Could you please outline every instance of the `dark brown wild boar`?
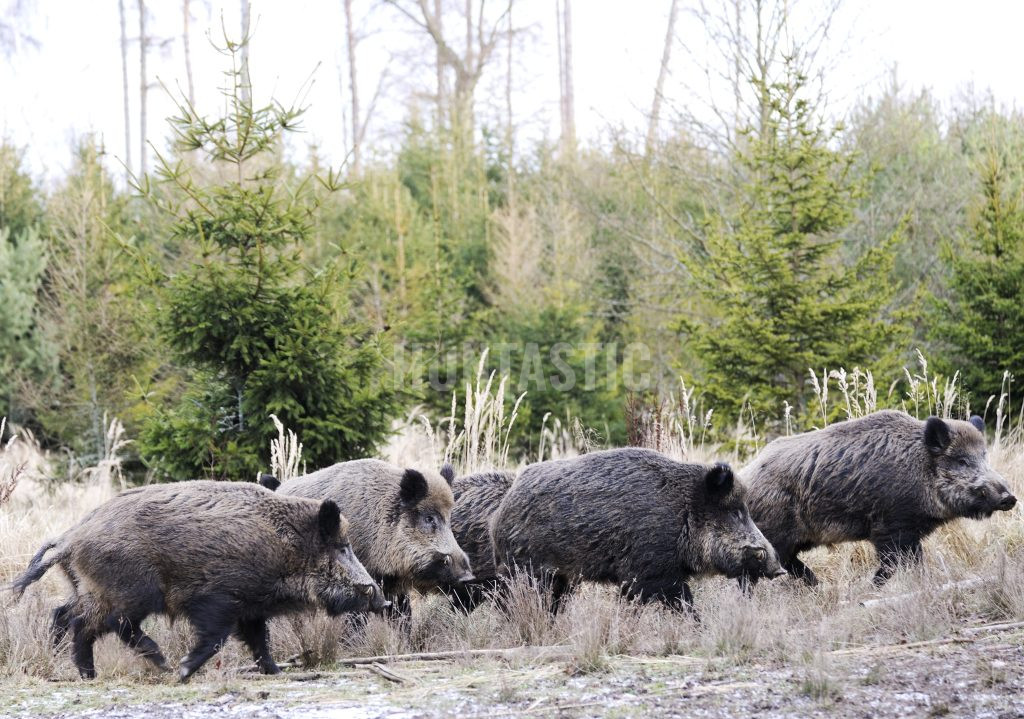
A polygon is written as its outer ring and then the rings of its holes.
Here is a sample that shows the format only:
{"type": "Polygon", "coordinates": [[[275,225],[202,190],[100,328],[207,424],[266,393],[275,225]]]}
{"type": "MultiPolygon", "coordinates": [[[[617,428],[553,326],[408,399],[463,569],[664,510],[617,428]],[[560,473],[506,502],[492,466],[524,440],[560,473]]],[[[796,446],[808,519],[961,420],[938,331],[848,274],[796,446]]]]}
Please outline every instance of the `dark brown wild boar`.
{"type": "Polygon", "coordinates": [[[748,502],[753,518],[775,548],[784,567],[813,586],[818,580],[797,555],[816,546],[866,539],[874,543],[880,562],[873,581],[880,585],[889,578],[902,559],[920,560],[922,539],[939,526],[959,517],[980,518],[1013,508],[1017,500],[987,461],[982,418],[972,417],[970,422],[930,418],[922,422],[900,411],[879,411],[863,417],[834,424],[823,429],[774,440],[740,473],[748,488],[748,502]]]}
{"type": "Polygon", "coordinates": [[[93,644],[99,636],[112,631],[129,647],[164,669],[167,661],[156,644],[140,627],[150,613],[187,618],[197,635],[194,647],[181,662],[180,677],[184,682],[217,651],[231,633],[248,645],[262,673],[279,672],[269,652],[267,619],[281,614],[320,607],[333,615],[351,611],[379,610],[388,606],[380,590],[357,559],[348,540],[346,523],[335,503],[279,496],[255,484],[206,481],[192,481],[130,489],[102,505],[58,538],[46,543],[12,585],[18,595],[58,563],[71,581],[73,596],[53,613],[54,640],[58,641],[71,630],[73,658],[82,678],[94,678],[93,644]]]}
{"type": "Polygon", "coordinates": [[[454,501],[449,479],[437,472],[401,468],[376,459],[363,459],[337,464],[316,472],[284,482],[276,493],[320,499],[330,499],[337,503],[350,522],[350,534],[353,547],[371,575],[379,581],[387,598],[394,602],[396,612],[406,614],[410,611],[409,594],[412,589],[423,592],[473,579],[468,559],[451,534],[450,517],[454,501]]]}
{"type": "Polygon", "coordinates": [[[626,596],[659,601],[675,606],[692,604],[689,577],[718,573],[734,577],[746,575],[771,577],[784,574],[770,545],[752,521],[745,505],[745,489],[735,480],[729,466],[679,463],[651,449],[625,448],[592,453],[575,458],[543,462],[527,466],[514,480],[492,520],[492,540],[498,565],[516,565],[551,581],[556,611],[561,597],[577,579],[618,584],[626,596]]]}
{"type": "Polygon", "coordinates": [[[491,519],[515,478],[514,472],[486,471],[455,478],[452,486],[455,503],[451,516],[452,531],[458,544],[467,554],[475,576],[474,581],[450,586],[445,590],[456,606],[471,611],[483,598],[485,594],[496,587],[498,579],[490,533],[491,519]]]}

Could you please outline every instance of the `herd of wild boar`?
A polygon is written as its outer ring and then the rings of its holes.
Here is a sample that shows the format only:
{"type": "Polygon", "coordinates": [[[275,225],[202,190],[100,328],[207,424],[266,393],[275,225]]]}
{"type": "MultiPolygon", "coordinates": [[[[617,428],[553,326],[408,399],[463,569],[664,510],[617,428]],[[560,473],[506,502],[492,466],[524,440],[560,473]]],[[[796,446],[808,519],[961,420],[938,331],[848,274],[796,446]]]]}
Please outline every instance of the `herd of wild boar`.
{"type": "Polygon", "coordinates": [[[410,593],[440,590],[466,612],[488,597],[513,570],[528,572],[552,598],[552,610],[579,580],[615,584],[626,597],[688,609],[691,604],[690,577],[717,574],[738,579],[747,592],[760,579],[790,574],[813,586],[817,580],[798,554],[819,545],[869,539],[879,554],[875,583],[884,583],[901,562],[920,559],[922,539],[943,523],[960,517],[981,518],[1014,507],[1016,499],[987,461],[982,419],[920,421],[902,412],[884,411],[771,442],[738,476],[727,464],[706,465],[677,462],[651,449],[614,449],[528,465],[517,473],[496,471],[455,477],[451,467],[403,469],[372,459],[345,462],[281,484],[267,474],[257,483],[194,481],[132,488],[98,508],[64,534],[45,543],[11,586],[18,595],[58,564],[69,579],[70,595],[52,614],[53,638],[59,644],[70,631],[73,660],[83,678],[94,678],[93,643],[108,631],[159,668],[167,668],[162,651],[140,626],[151,613],[187,618],[194,630],[195,644],[178,668],[185,681],[233,635],[245,643],[262,673],[280,671],[269,653],[268,618],[319,607],[332,615],[380,610],[399,616],[410,613],[410,593]]]}

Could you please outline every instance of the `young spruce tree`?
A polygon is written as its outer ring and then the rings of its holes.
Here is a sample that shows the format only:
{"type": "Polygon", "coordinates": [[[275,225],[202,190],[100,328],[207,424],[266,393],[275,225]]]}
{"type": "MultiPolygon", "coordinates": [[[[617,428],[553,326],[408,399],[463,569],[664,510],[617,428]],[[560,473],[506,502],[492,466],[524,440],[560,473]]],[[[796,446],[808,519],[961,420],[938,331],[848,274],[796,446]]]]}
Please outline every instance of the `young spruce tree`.
{"type": "Polygon", "coordinates": [[[283,173],[278,157],[283,135],[295,128],[302,110],[274,104],[256,108],[239,65],[240,44],[228,41],[223,52],[232,59],[225,92],[227,115],[209,120],[185,102],[171,121],[179,157],[204,158],[222,181],[203,183],[187,162],[159,158],[154,188],[143,178],[143,193],[172,215],[171,241],[193,260],[183,269],[167,278],[158,310],[158,328],[176,358],[189,371],[189,389],[175,406],[156,412],[142,434],[143,452],[162,473],[177,479],[201,476],[245,480],[267,465],[268,441],[274,429],[267,415],[274,413],[302,439],[304,458],[312,468],[373,453],[399,409],[399,396],[385,368],[379,337],[353,316],[345,297],[350,271],[333,269],[315,274],[302,263],[300,249],[310,241],[316,212],[323,194],[339,188],[335,175],[294,180],[283,173]]]}
{"type": "Polygon", "coordinates": [[[705,369],[703,384],[709,406],[734,421],[747,402],[758,422],[781,418],[787,401],[801,414],[807,409],[809,368],[862,366],[876,362],[892,345],[900,330],[884,320],[883,309],[891,296],[889,288],[893,239],[864,251],[851,266],[843,263],[838,232],[850,222],[858,189],[848,176],[852,157],[834,147],[839,128],[824,128],[804,94],[806,80],[788,64],[782,81],[756,89],[766,108],[760,128],[744,132],[735,159],[741,177],[731,212],[710,219],[703,255],[688,263],[713,310],[707,322],[683,322],[694,338],[695,355],[701,358],[705,369]]]}
{"type": "Polygon", "coordinates": [[[947,295],[932,302],[932,337],[944,346],[949,371],[960,370],[964,387],[972,394],[972,404],[977,412],[983,409],[989,397],[999,398],[1002,389],[1003,373],[1008,370],[1018,376],[1024,371],[1024,210],[1020,190],[1013,187],[1006,157],[997,147],[982,156],[978,169],[981,197],[972,232],[965,247],[947,248],[945,258],[951,270],[947,295]]]}

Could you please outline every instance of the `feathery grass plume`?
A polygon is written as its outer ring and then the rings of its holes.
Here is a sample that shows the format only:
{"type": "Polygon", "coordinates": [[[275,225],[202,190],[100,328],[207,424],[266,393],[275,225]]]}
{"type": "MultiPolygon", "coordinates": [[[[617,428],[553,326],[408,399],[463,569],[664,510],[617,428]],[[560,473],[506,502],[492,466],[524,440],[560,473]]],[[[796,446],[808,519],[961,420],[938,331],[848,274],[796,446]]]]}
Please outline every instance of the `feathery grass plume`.
{"type": "Polygon", "coordinates": [[[302,460],[302,445],[294,431],[286,429],[275,414],[268,415],[277,429],[278,437],[270,440],[271,464],[271,473],[276,477],[278,481],[283,483],[295,477],[305,473],[305,465],[300,473],[299,467],[302,460]]]}
{"type": "Polygon", "coordinates": [[[902,403],[902,409],[919,418],[932,415],[948,419],[957,416],[970,416],[970,410],[966,397],[960,390],[960,374],[957,370],[950,379],[937,375],[929,375],[928,362],[919,348],[915,350],[920,372],[912,374],[908,368],[904,367],[904,376],[908,383],[908,389],[902,403]]]}
{"type": "Polygon", "coordinates": [[[689,387],[681,376],[678,395],[670,393],[663,400],[647,401],[636,395],[628,396],[626,406],[627,426],[630,445],[650,448],[682,461],[699,461],[712,455],[720,456],[720,446],[708,443],[708,435],[712,428],[714,409],[703,410],[703,405],[694,400],[695,388],[689,387]]]}
{"type": "MultiPolygon", "coordinates": [[[[9,500],[17,485],[20,477],[26,466],[26,461],[22,459],[16,459],[11,451],[11,446],[15,441],[17,436],[13,434],[6,444],[0,450],[0,506],[2,506],[9,500]]],[[[0,419],[0,441],[2,439],[6,425],[6,417],[0,419]]]]}
{"type": "Polygon", "coordinates": [[[103,453],[95,465],[82,469],[82,475],[87,482],[98,486],[109,487],[117,486],[122,490],[126,489],[127,485],[122,468],[123,462],[122,452],[132,441],[125,438],[125,429],[120,420],[115,417],[109,418],[105,412],[102,420],[104,429],[103,434],[103,453]]]}
{"type": "Polygon", "coordinates": [[[452,408],[448,423],[448,442],[443,459],[458,466],[466,474],[484,469],[507,466],[510,446],[509,438],[521,404],[527,392],[520,393],[507,416],[505,394],[509,376],[503,375],[495,386],[496,371],[492,371],[484,380],[484,368],[489,350],[485,349],[481,354],[473,384],[466,382],[462,430],[456,431],[457,396],[453,391],[452,408]]]}

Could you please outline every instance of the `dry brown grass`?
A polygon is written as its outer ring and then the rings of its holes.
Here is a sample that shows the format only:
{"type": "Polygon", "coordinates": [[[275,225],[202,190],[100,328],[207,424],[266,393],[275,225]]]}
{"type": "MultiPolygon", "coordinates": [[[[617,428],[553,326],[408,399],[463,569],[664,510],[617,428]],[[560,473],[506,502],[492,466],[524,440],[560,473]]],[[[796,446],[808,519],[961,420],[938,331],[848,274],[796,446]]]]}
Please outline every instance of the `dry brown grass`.
{"type": "MultiPolygon", "coordinates": [[[[806,695],[826,699],[837,691],[829,670],[829,653],[947,638],[971,624],[1024,621],[1024,507],[1019,507],[988,520],[955,522],[926,540],[924,565],[899,572],[880,592],[870,584],[876,558],[867,543],[811,551],[804,559],[824,581],[813,590],[789,578],[759,584],[752,597],[742,596],[734,582],[718,578],[695,580],[693,587],[698,618],[655,605],[639,605],[623,600],[613,588],[585,584],[567,600],[558,616],[550,616],[549,600],[529,577],[518,577],[503,590],[500,602],[487,602],[469,616],[454,610],[442,596],[416,597],[412,621],[396,624],[374,616],[361,625],[316,614],[277,619],[271,627],[274,654],[280,661],[298,655],[302,664],[329,667],[343,657],[525,646],[561,646],[571,658],[567,668],[575,672],[601,672],[616,655],[656,656],[687,655],[719,667],[751,664],[792,666],[800,670],[806,695]],[[892,600],[863,607],[861,602],[874,597],[892,600]],[[949,588],[948,584],[975,579],[972,585],[949,588]]],[[[116,493],[119,484],[116,451],[97,469],[68,482],[51,482],[46,458],[28,438],[5,448],[1,461],[23,467],[20,480],[7,505],[0,509],[0,582],[20,572],[40,544],[116,493]]],[[[473,409],[457,424],[455,410],[447,425],[435,428],[418,418],[409,422],[385,454],[394,461],[436,466],[449,457],[464,471],[507,461],[505,440],[514,411],[504,406],[500,384],[481,377],[468,391],[473,409]]],[[[0,675],[72,680],[75,675],[66,651],[53,654],[47,635],[49,612],[66,590],[59,571],[53,570],[16,604],[8,593],[0,597],[0,675]]],[[[149,667],[108,636],[97,645],[97,665],[102,676],[145,682],[171,680],[154,676],[149,667]]],[[[1024,496],[1024,444],[1018,427],[1002,431],[992,448],[992,461],[1018,496],[1024,496]]],[[[666,438],[666,446],[678,454],[702,459],[716,450],[700,443],[702,416],[689,410],[673,420],[684,437],[666,438]]],[[[189,627],[153,617],[146,628],[171,659],[185,655],[190,637],[189,627]]],[[[249,658],[236,642],[231,642],[202,672],[208,680],[226,679],[250,668],[249,658]]],[[[943,382],[919,381],[917,403],[926,407],[951,406],[943,382]]],[[[861,394],[840,400],[846,406],[873,408],[873,383],[849,376],[842,380],[861,394]]]]}

